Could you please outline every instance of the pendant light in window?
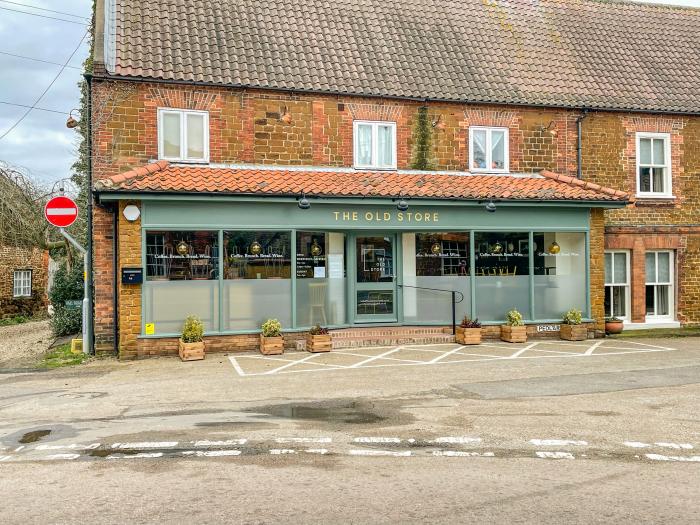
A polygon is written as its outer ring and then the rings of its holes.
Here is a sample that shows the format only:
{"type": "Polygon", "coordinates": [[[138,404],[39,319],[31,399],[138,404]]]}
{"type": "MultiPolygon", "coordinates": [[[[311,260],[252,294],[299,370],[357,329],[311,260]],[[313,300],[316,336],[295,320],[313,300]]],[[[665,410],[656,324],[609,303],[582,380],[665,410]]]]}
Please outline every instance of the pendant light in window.
{"type": "Polygon", "coordinates": [[[314,238],[312,245],[310,249],[310,252],[312,256],[316,257],[320,256],[323,252],[322,248],[314,238]]]}
{"type": "Polygon", "coordinates": [[[176,250],[179,255],[183,256],[187,255],[189,251],[189,247],[187,243],[183,240],[180,240],[176,246],[176,250]]]}
{"type": "Polygon", "coordinates": [[[560,247],[556,241],[553,241],[548,248],[548,252],[553,255],[558,254],[560,251],[560,247]]]}
{"type": "Polygon", "coordinates": [[[262,251],[262,247],[259,242],[255,241],[250,245],[249,250],[250,248],[250,253],[254,255],[259,255],[262,251]]]}
{"type": "Polygon", "coordinates": [[[431,246],[431,253],[434,255],[438,255],[442,252],[442,248],[439,242],[434,242],[431,246]]]}

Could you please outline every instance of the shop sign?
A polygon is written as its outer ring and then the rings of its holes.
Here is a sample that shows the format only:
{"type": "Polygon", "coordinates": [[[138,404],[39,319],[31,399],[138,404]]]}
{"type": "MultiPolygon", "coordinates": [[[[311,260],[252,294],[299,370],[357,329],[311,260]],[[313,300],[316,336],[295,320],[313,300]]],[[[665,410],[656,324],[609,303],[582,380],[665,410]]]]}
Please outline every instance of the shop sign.
{"type": "Polygon", "coordinates": [[[399,211],[395,212],[391,211],[369,211],[365,212],[357,211],[333,211],[332,213],[336,222],[357,222],[378,223],[387,222],[410,223],[439,223],[439,212],[412,211],[399,211]]]}
{"type": "Polygon", "coordinates": [[[538,333],[545,332],[556,332],[560,331],[560,325],[538,325],[537,327],[537,331],[538,333]]]}

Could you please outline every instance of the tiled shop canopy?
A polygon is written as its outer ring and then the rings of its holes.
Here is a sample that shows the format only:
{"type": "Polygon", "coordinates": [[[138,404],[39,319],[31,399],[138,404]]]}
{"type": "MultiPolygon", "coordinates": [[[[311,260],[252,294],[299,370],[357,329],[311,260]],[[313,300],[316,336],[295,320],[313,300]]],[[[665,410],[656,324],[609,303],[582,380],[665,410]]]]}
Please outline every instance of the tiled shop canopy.
{"type": "Polygon", "coordinates": [[[470,173],[461,173],[402,171],[360,171],[349,168],[299,168],[255,166],[245,166],[228,168],[171,164],[167,161],[160,161],[96,182],[97,191],[129,191],[175,193],[212,193],[249,195],[298,196],[304,193],[310,196],[341,197],[375,197],[394,198],[400,195],[410,198],[453,199],[471,200],[490,199],[504,200],[625,202],[630,199],[626,193],[567,176],[544,171],[539,174],[521,175],[474,175],[470,173]]]}
{"type": "Polygon", "coordinates": [[[443,100],[685,112],[700,112],[700,9],[640,4],[621,1],[565,0],[106,0],[110,48],[106,49],[111,74],[265,88],[443,100]]]}

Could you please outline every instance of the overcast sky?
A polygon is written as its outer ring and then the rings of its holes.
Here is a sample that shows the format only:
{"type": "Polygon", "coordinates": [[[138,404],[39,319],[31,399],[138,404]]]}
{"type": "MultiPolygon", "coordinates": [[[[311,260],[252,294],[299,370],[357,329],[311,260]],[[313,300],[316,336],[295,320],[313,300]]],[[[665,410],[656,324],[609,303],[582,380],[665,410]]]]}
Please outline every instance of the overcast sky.
{"type": "MultiPolygon", "coordinates": [[[[68,15],[33,9],[23,6],[35,6],[83,17],[90,17],[91,0],[0,0],[0,102],[31,105],[58,73],[60,66],[9,56],[7,53],[63,64],[76,47],[88,27],[81,24],[86,20],[68,15]],[[58,20],[20,13],[18,10],[64,19],[58,20]]],[[[38,179],[53,181],[70,176],[70,167],[76,158],[77,134],[65,127],[68,111],[79,106],[79,91],[77,85],[81,78],[81,70],[66,68],[36,107],[66,112],[62,114],[34,110],[7,136],[0,141],[0,159],[27,168],[38,179]]],[[[0,103],[0,137],[20,118],[27,109],[0,103]]],[[[69,64],[80,69],[88,49],[85,41],[69,64]]],[[[668,0],[660,3],[700,7],[700,0],[668,0]]]]}

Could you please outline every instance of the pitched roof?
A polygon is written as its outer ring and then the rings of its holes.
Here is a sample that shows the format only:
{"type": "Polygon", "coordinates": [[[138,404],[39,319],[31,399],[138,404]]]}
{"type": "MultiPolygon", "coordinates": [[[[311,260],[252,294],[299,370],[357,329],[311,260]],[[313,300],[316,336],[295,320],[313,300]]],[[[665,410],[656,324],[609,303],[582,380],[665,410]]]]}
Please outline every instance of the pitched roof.
{"type": "Polygon", "coordinates": [[[537,175],[476,175],[464,172],[372,171],[358,171],[347,168],[298,168],[261,166],[217,167],[170,164],[166,161],[160,161],[95,182],[97,192],[201,193],[229,195],[298,196],[303,193],[317,197],[360,197],[393,198],[401,195],[408,198],[471,200],[575,201],[623,203],[630,200],[626,193],[564,175],[544,171],[537,175]]]}
{"type": "Polygon", "coordinates": [[[107,0],[107,62],[115,75],[251,87],[440,100],[700,113],[700,9],[643,4],[614,0],[112,0],[107,0]]]}

